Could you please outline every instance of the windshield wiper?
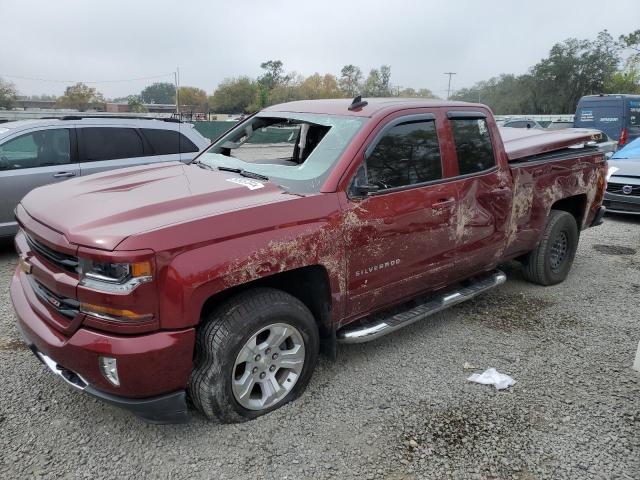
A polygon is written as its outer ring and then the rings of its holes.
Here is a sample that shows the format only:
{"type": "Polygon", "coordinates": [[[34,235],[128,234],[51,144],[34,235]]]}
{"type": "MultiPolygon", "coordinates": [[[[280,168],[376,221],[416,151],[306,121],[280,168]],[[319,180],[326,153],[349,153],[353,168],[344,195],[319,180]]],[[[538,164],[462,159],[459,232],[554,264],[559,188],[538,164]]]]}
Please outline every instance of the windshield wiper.
{"type": "Polygon", "coordinates": [[[243,169],[230,167],[222,166],[218,166],[217,169],[221,171],[226,171],[236,173],[241,173],[243,169]]]}
{"type": "Polygon", "coordinates": [[[214,170],[214,168],[207,164],[200,162],[196,162],[197,165],[201,168],[210,170],[214,170]]]}
{"type": "Polygon", "coordinates": [[[223,166],[217,166],[218,170],[231,172],[236,173],[244,177],[256,179],[261,180],[268,181],[269,179],[268,177],[257,173],[248,171],[240,168],[227,167],[223,166]]]}

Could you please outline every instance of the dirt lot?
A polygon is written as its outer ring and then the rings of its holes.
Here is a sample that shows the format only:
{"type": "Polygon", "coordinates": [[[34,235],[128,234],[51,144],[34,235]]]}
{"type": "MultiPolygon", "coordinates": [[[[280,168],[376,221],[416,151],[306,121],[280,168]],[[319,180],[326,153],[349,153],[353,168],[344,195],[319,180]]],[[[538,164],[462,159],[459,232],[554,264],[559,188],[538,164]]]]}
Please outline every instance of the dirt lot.
{"type": "Polygon", "coordinates": [[[2,367],[0,397],[0,477],[138,478],[142,476],[182,478],[511,478],[640,478],[640,374],[630,369],[640,336],[640,220],[608,216],[605,225],[584,232],[572,274],[565,284],[544,288],[525,283],[514,265],[507,269],[509,282],[485,295],[372,343],[340,347],[337,362],[322,360],[306,393],[298,401],[257,420],[239,425],[212,425],[196,414],[189,424],[169,426],[147,425],[129,414],[70,390],[47,371],[20,343],[7,290],[16,259],[9,245],[0,247],[0,363],[2,367]],[[469,374],[492,366],[516,379],[518,384],[504,392],[465,381],[469,374]],[[475,368],[464,369],[466,361],[475,368]]]}

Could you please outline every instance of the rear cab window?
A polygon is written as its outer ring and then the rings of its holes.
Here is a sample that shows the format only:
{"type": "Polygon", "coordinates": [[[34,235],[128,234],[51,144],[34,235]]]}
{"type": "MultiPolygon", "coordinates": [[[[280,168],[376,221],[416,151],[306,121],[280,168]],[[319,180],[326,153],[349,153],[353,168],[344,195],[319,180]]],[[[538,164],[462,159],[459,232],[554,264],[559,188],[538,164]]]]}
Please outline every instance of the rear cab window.
{"type": "Polygon", "coordinates": [[[453,136],[455,149],[457,155],[458,163],[459,175],[468,175],[486,171],[496,167],[496,161],[491,137],[486,118],[481,114],[476,115],[470,114],[461,114],[454,112],[450,112],[448,116],[453,136]]]}

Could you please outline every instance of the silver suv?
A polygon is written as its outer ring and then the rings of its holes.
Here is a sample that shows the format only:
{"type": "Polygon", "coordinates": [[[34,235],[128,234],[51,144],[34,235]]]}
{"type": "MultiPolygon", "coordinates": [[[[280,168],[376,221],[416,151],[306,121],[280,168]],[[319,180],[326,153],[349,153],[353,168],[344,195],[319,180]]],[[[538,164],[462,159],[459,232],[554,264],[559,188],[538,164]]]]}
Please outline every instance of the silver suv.
{"type": "Polygon", "coordinates": [[[193,125],[160,119],[144,119],[70,116],[57,119],[27,120],[0,124],[0,237],[12,235],[18,230],[14,217],[14,209],[25,194],[36,187],[70,178],[118,168],[168,161],[190,161],[201,151],[209,145],[210,141],[195,130],[193,125]]]}

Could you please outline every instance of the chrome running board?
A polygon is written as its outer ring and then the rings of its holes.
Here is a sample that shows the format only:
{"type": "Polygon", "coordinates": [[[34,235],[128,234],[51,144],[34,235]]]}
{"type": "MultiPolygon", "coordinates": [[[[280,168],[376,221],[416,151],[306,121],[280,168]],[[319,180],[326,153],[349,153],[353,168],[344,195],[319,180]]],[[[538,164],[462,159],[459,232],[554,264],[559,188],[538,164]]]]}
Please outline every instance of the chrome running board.
{"type": "Polygon", "coordinates": [[[405,311],[377,321],[362,322],[358,321],[348,325],[336,332],[338,343],[363,343],[376,339],[452,306],[470,299],[483,292],[504,283],[507,276],[499,269],[482,276],[466,281],[471,283],[456,289],[450,289],[436,294],[424,303],[405,311]]]}

